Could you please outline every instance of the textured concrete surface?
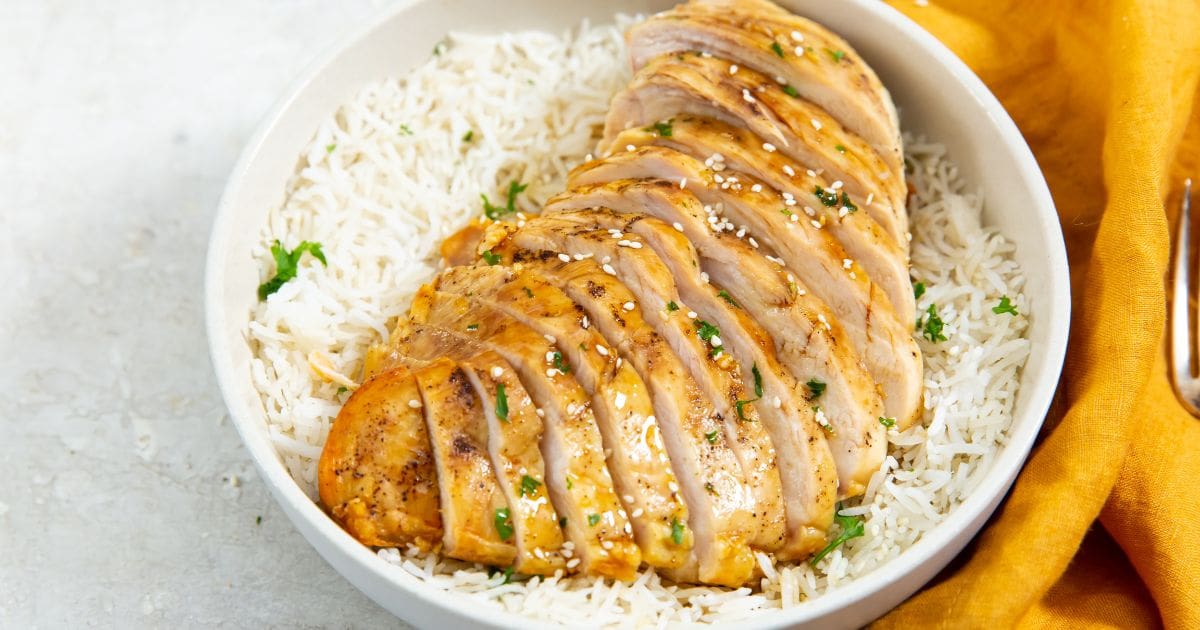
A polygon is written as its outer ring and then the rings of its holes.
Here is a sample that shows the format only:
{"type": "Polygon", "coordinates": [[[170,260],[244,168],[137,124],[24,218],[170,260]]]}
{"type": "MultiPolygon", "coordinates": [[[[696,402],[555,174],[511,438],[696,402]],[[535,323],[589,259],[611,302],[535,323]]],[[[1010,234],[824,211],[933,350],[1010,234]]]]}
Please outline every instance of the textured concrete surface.
{"type": "Polygon", "coordinates": [[[246,139],[286,84],[318,53],[378,10],[378,1],[317,2],[130,0],[96,3],[17,0],[0,11],[0,424],[0,623],[0,627],[210,627],[349,628],[401,626],[326,565],[273,504],[227,418],[209,366],[202,314],[203,257],[221,187],[246,139]]]}

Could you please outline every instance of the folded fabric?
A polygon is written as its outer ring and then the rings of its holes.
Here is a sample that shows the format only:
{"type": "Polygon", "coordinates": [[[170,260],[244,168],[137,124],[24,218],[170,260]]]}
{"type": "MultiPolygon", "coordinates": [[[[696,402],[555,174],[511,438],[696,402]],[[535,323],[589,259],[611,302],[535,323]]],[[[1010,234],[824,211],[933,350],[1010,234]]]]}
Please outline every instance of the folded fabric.
{"type": "Polygon", "coordinates": [[[1200,474],[1200,423],[1178,405],[1167,379],[1165,340],[1170,223],[1176,216],[1184,177],[1200,180],[1200,2],[1193,0],[1119,0],[1087,2],[1072,0],[931,0],[928,5],[892,0],[892,4],[941,40],[978,73],[1016,121],[1044,171],[1059,212],[1071,264],[1074,314],[1066,367],[1043,435],[1009,497],[957,566],[875,624],[879,628],[1068,627],[1200,627],[1200,497],[1193,489],[1200,474]]]}

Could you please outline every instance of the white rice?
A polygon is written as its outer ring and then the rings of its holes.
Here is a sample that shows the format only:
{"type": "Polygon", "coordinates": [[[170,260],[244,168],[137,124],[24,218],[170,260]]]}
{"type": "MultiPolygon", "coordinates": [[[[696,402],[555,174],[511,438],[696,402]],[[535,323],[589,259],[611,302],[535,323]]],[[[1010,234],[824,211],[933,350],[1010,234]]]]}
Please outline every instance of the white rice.
{"type": "MultiPolygon", "coordinates": [[[[403,312],[416,288],[435,272],[436,244],[481,211],[480,192],[502,202],[504,189],[513,179],[531,184],[518,201],[529,212],[563,187],[566,172],[592,149],[611,97],[629,78],[622,35],[631,18],[618,16],[615,26],[586,25],[562,36],[533,32],[488,37],[453,35],[439,53],[407,77],[368,86],[319,127],[288,187],[285,205],[271,212],[258,251],[263,280],[275,272],[268,245],[277,238],[290,250],[303,240],[322,242],[328,268],[306,257],[298,275],[253,311],[248,331],[256,349],[252,372],[277,450],[298,484],[315,498],[316,461],[331,424],[361,369],[365,348],[387,336],[389,319],[403,312]]],[[[850,503],[843,513],[863,516],[866,533],[830,553],[818,566],[777,564],[759,553],[764,577],[756,588],[728,589],[672,585],[646,569],[632,585],[584,577],[537,578],[505,584],[485,568],[405,550],[381,549],[379,557],[435,587],[453,591],[475,603],[562,624],[658,626],[683,622],[738,621],[771,609],[791,607],[843,586],[900,554],[939,522],[979,484],[1005,440],[1020,370],[1029,352],[1025,317],[991,312],[1004,294],[1022,314],[1029,308],[1021,292],[1025,280],[1012,258],[1013,245],[981,223],[982,198],[968,192],[941,145],[909,138],[910,178],[919,194],[912,208],[912,276],[928,288],[917,304],[921,312],[936,303],[947,342],[920,341],[926,359],[924,421],[905,432],[889,431],[889,455],[861,500],[850,503]]]]}

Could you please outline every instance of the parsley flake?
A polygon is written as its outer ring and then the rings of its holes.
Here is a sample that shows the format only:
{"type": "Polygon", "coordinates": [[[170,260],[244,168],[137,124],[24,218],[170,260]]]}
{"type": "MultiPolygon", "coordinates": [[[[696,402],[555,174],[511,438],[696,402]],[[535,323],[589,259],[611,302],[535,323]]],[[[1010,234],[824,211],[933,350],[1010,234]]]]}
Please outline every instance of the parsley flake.
{"type": "Polygon", "coordinates": [[[926,285],[922,282],[917,282],[913,284],[914,299],[919,299],[926,291],[926,285]]]}
{"type": "Polygon", "coordinates": [[[789,85],[784,85],[782,88],[785,94],[795,98],[799,98],[799,93],[793,86],[789,85]]]}
{"type": "Polygon", "coordinates": [[[270,279],[258,287],[258,296],[260,300],[264,300],[270,295],[276,292],[283,284],[296,277],[298,270],[298,263],[305,252],[309,253],[315,258],[320,261],[323,266],[328,266],[319,242],[302,241],[295,249],[290,252],[283,248],[279,241],[275,240],[270,249],[276,264],[276,274],[270,279]]]}
{"type": "Polygon", "coordinates": [[[697,320],[696,324],[698,336],[705,341],[710,341],[715,336],[719,336],[720,332],[718,328],[704,320],[697,320]]]}
{"type": "Polygon", "coordinates": [[[589,514],[587,519],[589,526],[596,526],[599,522],[602,517],[598,514],[589,514]]]}
{"type": "Polygon", "coordinates": [[[706,440],[711,444],[715,444],[718,440],[719,432],[715,430],[707,433],[705,435],[706,440]]]}
{"type": "Polygon", "coordinates": [[[494,511],[494,525],[499,536],[502,541],[507,541],[512,537],[514,529],[510,519],[510,512],[508,508],[501,508],[494,511]]]}
{"type": "Polygon", "coordinates": [[[722,289],[718,292],[718,296],[724,299],[728,303],[732,306],[736,308],[740,308],[740,306],[732,297],[727,291],[722,289]]]}
{"type": "Polygon", "coordinates": [[[334,144],[330,144],[325,147],[327,153],[331,153],[336,149],[337,145],[335,142],[334,144]]]}
{"type": "Polygon", "coordinates": [[[521,480],[520,489],[520,496],[533,496],[537,494],[538,489],[543,483],[528,475],[524,475],[521,480]]]}
{"type": "Polygon", "coordinates": [[[754,379],[754,388],[756,397],[760,398],[763,396],[762,377],[756,363],[752,365],[752,372],[754,379]]]}
{"type": "Polygon", "coordinates": [[[668,301],[666,309],[671,312],[678,311],[680,308],[677,303],[673,301],[668,301]]]}
{"type": "Polygon", "coordinates": [[[845,146],[841,144],[837,144],[836,146],[835,144],[835,150],[836,150],[840,153],[846,153],[847,150],[845,146]]]}
{"type": "Polygon", "coordinates": [[[678,517],[673,517],[671,524],[671,540],[677,545],[681,545],[683,541],[685,529],[685,525],[678,520],[678,517]]]}
{"type": "Polygon", "coordinates": [[[855,212],[858,210],[857,206],[852,203],[847,193],[843,191],[841,198],[843,207],[849,212],[855,212]]]}
{"type": "Polygon", "coordinates": [[[475,323],[477,324],[471,324],[466,327],[466,330],[471,331],[475,331],[479,329],[479,324],[475,323]]]}
{"type": "Polygon", "coordinates": [[[493,205],[485,193],[480,195],[483,202],[485,216],[490,219],[497,220],[504,215],[511,214],[516,212],[515,202],[516,196],[525,191],[528,186],[527,184],[521,184],[515,180],[510,183],[506,193],[506,205],[502,207],[493,205]]]}
{"type": "Polygon", "coordinates": [[[991,308],[994,314],[1002,314],[1007,313],[1014,316],[1019,315],[1018,311],[1016,309],[1011,303],[1009,297],[1005,295],[1001,297],[999,304],[991,308]]]}
{"type": "Polygon", "coordinates": [[[496,393],[495,414],[502,422],[509,422],[508,413],[508,406],[506,393],[504,383],[498,383],[496,393]]]}
{"type": "Polygon", "coordinates": [[[809,391],[809,400],[817,400],[823,393],[825,391],[827,384],[814,377],[805,384],[809,391]]]}
{"type": "Polygon", "coordinates": [[[833,191],[827,192],[819,185],[814,187],[814,193],[822,204],[827,207],[832,207],[838,204],[838,197],[837,193],[833,191]]]}
{"type": "Polygon", "coordinates": [[[570,373],[570,366],[564,362],[561,352],[555,351],[553,354],[553,367],[557,369],[564,374],[570,373]]]}
{"type": "Polygon", "coordinates": [[[486,250],[481,253],[481,256],[485,262],[489,265],[495,265],[499,263],[501,259],[499,255],[494,253],[489,250],[486,250]]]}
{"type": "Polygon", "coordinates": [[[815,567],[823,558],[835,549],[851,539],[863,536],[866,531],[861,517],[840,515],[842,505],[839,501],[837,507],[838,511],[835,515],[835,522],[841,530],[838,536],[831,541],[828,545],[810,559],[809,564],[815,567]]]}
{"type": "Polygon", "coordinates": [[[780,58],[784,58],[784,52],[781,46],[778,42],[772,42],[770,47],[773,52],[780,58]]]}
{"type": "Polygon", "coordinates": [[[884,417],[882,416],[878,418],[878,422],[882,425],[888,428],[893,428],[896,424],[895,418],[889,417],[884,417]]]}
{"type": "Polygon", "coordinates": [[[467,143],[473,142],[474,134],[474,130],[468,130],[462,137],[462,142],[467,143]]]}
{"type": "Polygon", "coordinates": [[[927,311],[928,318],[925,318],[923,325],[919,319],[918,324],[922,329],[922,335],[931,342],[947,341],[947,337],[943,333],[944,321],[938,316],[936,304],[931,304],[927,311]]]}
{"type": "Polygon", "coordinates": [[[843,50],[837,50],[825,49],[830,56],[833,61],[838,62],[842,60],[846,54],[843,50]]]}
{"type": "Polygon", "coordinates": [[[665,137],[671,137],[673,132],[672,125],[674,118],[663,121],[657,122],[650,126],[644,128],[644,131],[652,131],[656,132],[658,136],[665,137]]]}

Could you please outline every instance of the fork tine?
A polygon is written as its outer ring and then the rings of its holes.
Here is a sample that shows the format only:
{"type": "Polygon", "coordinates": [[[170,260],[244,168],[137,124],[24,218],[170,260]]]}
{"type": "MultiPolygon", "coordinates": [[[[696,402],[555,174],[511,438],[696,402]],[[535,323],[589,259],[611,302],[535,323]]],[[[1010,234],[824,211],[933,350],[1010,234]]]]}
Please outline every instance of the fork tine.
{"type": "Polygon", "coordinates": [[[1174,259],[1171,326],[1172,346],[1172,365],[1174,372],[1176,388],[1181,391],[1187,388],[1187,384],[1193,379],[1191,367],[1193,356],[1193,348],[1189,313],[1190,289],[1191,282],[1188,262],[1191,254],[1191,226],[1190,203],[1191,180],[1189,178],[1185,183],[1182,205],[1177,223],[1174,259]]]}

